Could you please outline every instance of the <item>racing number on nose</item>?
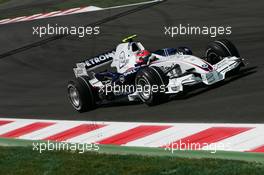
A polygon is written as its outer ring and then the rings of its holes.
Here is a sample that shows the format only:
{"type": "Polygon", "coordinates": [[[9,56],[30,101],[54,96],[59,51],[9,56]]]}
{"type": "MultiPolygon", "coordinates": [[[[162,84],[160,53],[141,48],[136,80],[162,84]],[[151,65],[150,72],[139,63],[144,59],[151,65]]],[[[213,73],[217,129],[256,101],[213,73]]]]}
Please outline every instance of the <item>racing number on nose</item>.
{"type": "Polygon", "coordinates": [[[119,55],[119,59],[120,59],[119,63],[119,67],[120,69],[126,65],[127,63],[125,53],[123,50],[119,55]]]}

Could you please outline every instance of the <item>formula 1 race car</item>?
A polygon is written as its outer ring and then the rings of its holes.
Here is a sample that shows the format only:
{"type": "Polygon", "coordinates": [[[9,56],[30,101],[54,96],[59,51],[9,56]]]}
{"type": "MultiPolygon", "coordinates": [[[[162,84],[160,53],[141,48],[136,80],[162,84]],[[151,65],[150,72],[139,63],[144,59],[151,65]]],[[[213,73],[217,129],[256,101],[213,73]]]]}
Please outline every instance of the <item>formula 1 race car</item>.
{"type": "Polygon", "coordinates": [[[156,105],[168,99],[169,96],[184,91],[184,87],[202,83],[206,85],[212,85],[226,78],[227,73],[232,72],[236,73],[244,64],[235,46],[229,41],[225,39],[217,40],[209,43],[205,52],[205,58],[199,58],[193,55],[191,50],[187,47],[169,48],[161,49],[154,52],[147,51],[140,42],[134,42],[135,35],[124,39],[122,43],[117,46],[116,49],[76,64],[77,68],[73,68],[76,78],[68,83],[68,96],[73,107],[80,112],[84,112],[93,109],[99,104],[105,101],[112,101],[121,97],[127,97],[129,101],[139,100],[151,106],[156,105]],[[97,73],[94,72],[95,69],[109,63],[117,71],[105,71],[97,73]]]}

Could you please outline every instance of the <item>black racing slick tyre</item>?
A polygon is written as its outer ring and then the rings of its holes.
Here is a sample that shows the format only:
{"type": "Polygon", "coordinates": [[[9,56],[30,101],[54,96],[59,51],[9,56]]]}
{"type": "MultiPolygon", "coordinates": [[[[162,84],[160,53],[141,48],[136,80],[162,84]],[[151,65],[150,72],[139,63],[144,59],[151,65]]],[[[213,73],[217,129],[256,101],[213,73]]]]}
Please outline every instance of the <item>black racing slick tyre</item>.
{"type": "Polygon", "coordinates": [[[135,80],[136,88],[141,90],[139,91],[138,89],[138,94],[141,100],[146,104],[150,106],[158,105],[159,104],[167,100],[168,96],[165,94],[166,88],[167,84],[168,86],[169,79],[161,69],[157,67],[146,67],[139,71],[136,76],[135,80]]]}
{"type": "Polygon", "coordinates": [[[93,88],[89,82],[89,78],[85,76],[81,76],[83,77],[79,77],[75,80],[73,80],[69,82],[67,87],[68,91],[68,97],[70,101],[70,102],[75,109],[76,110],[81,113],[84,112],[86,112],[95,108],[96,104],[96,94],[93,88]]]}
{"type": "Polygon", "coordinates": [[[220,39],[209,43],[206,49],[205,56],[205,60],[211,64],[215,64],[222,60],[224,57],[233,56],[240,57],[240,55],[237,49],[234,44],[230,41],[226,39],[220,39]]]}

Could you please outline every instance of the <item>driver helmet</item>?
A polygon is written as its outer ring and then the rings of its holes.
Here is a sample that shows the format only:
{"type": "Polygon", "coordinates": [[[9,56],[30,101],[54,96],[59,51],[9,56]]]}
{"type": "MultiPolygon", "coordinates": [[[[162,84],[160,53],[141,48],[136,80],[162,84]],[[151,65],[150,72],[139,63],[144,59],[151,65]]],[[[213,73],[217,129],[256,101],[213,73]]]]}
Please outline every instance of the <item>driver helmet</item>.
{"type": "Polygon", "coordinates": [[[136,63],[139,63],[137,64],[142,63],[143,63],[147,61],[147,60],[151,54],[148,50],[140,50],[136,55],[136,63]]]}

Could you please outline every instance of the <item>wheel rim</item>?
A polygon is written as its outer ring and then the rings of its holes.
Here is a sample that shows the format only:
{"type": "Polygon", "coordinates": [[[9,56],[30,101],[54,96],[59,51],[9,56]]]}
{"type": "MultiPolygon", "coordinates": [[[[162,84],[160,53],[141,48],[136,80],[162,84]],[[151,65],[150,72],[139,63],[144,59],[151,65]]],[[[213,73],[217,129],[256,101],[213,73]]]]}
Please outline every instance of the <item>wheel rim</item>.
{"type": "Polygon", "coordinates": [[[142,87],[143,91],[142,89],[142,92],[139,92],[139,95],[145,100],[147,100],[151,97],[150,84],[146,79],[142,78],[138,80],[138,85],[142,87]]]}
{"type": "Polygon", "coordinates": [[[80,101],[79,94],[76,88],[72,86],[69,88],[69,96],[72,103],[75,107],[79,107],[80,105],[80,101]]]}
{"type": "Polygon", "coordinates": [[[207,57],[208,60],[211,64],[215,64],[219,62],[220,60],[221,62],[221,58],[214,52],[210,52],[207,57]]]}

